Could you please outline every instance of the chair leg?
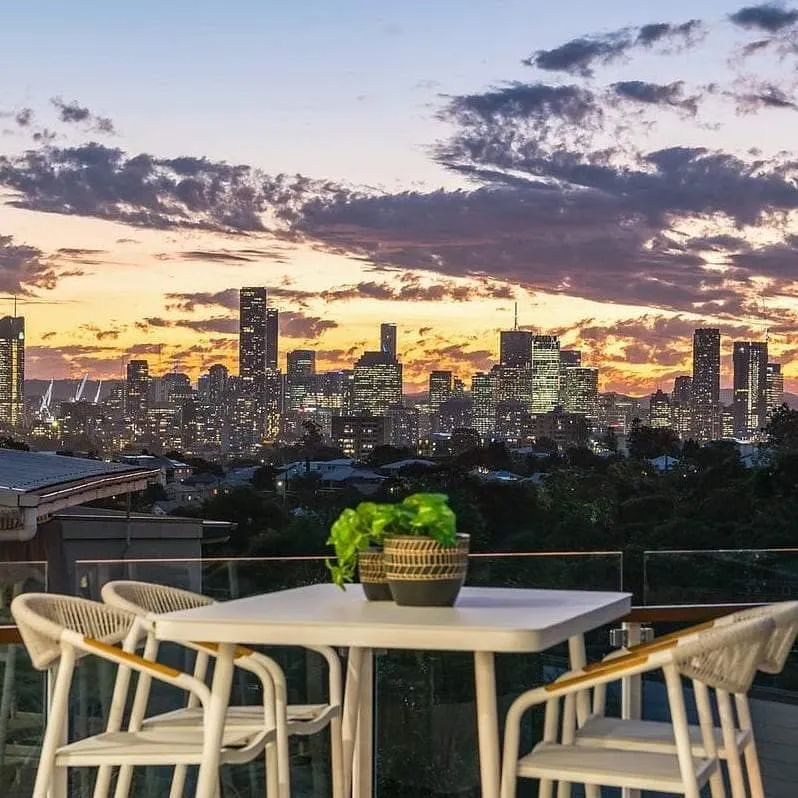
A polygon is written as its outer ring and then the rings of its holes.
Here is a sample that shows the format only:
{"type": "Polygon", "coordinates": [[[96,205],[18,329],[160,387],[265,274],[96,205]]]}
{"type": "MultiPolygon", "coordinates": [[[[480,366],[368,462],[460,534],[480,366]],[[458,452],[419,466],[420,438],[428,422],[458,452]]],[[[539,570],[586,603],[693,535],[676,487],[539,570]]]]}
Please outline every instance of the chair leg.
{"type": "Polygon", "coordinates": [[[749,739],[743,750],[749,790],[751,798],[765,798],[765,793],[755,740],[751,716],[747,696],[743,694],[736,694],[735,701],[740,728],[749,732],[749,739]]]}
{"type": "MultiPolygon", "coordinates": [[[[703,744],[710,759],[718,759],[718,753],[715,740],[715,731],[709,691],[705,684],[693,681],[693,685],[703,744]]],[[[715,773],[710,778],[710,788],[712,798],[725,798],[725,789],[719,760],[715,773]]]]}
{"type": "Polygon", "coordinates": [[[746,798],[745,780],[736,741],[734,712],[728,692],[718,689],[716,693],[724,746],[726,753],[727,765],[731,787],[732,798],[746,798]]]}
{"type": "Polygon", "coordinates": [[[332,719],[329,725],[331,756],[332,782],[332,794],[333,798],[345,798],[344,787],[344,765],[342,735],[342,722],[340,716],[332,719]]]}
{"type": "Polygon", "coordinates": [[[663,669],[666,685],[669,705],[673,726],[680,772],[682,779],[685,798],[700,798],[700,792],[695,774],[688,724],[680,675],[673,665],[665,665],[663,669]]]}
{"type": "Polygon", "coordinates": [[[170,798],[181,798],[184,788],[187,772],[187,765],[179,765],[174,768],[169,794],[170,798]]]}

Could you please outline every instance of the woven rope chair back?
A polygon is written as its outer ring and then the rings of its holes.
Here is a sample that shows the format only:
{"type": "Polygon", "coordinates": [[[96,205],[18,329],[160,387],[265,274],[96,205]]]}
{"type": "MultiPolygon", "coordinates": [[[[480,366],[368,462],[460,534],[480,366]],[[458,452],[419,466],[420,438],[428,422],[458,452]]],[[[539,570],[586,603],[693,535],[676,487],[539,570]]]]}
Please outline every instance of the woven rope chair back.
{"type": "Polygon", "coordinates": [[[798,633],[798,601],[788,601],[753,608],[732,614],[729,618],[730,623],[747,620],[754,618],[769,617],[774,621],[775,627],[766,646],[763,659],[759,666],[759,670],[769,673],[777,674],[783,670],[798,633]]]}
{"type": "Polygon", "coordinates": [[[138,615],[157,614],[192,609],[214,603],[213,599],[190,591],[146,582],[120,580],[107,583],[102,590],[102,597],[107,604],[127,610],[138,615]]]}
{"type": "Polygon", "coordinates": [[[673,649],[672,656],[678,670],[682,675],[703,683],[713,688],[741,694],[748,692],[759,667],[770,636],[776,626],[772,618],[763,616],[715,627],[699,633],[696,639],[673,649]]]}
{"type": "MultiPolygon", "coordinates": [[[[61,652],[61,633],[66,630],[110,644],[117,644],[125,638],[135,619],[133,615],[123,610],[78,597],[38,593],[27,593],[16,597],[11,606],[11,611],[35,669],[46,670],[59,660],[61,652]]],[[[77,657],[85,656],[85,652],[76,652],[77,657]]]]}

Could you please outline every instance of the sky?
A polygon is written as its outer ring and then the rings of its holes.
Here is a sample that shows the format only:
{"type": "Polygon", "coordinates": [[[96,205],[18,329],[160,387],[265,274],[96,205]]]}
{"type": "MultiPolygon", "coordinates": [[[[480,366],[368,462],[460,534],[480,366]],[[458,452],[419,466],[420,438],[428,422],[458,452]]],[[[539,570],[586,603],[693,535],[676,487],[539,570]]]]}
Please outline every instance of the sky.
{"type": "Polygon", "coordinates": [[[512,325],[515,302],[522,327],[560,335],[564,346],[582,348],[584,363],[601,368],[601,389],[641,394],[670,386],[675,375],[689,373],[692,329],[717,325],[724,335],[724,381],[728,384],[731,341],[769,338],[772,359],[782,361],[788,388],[798,390],[798,6],[675,0],[653,14],[646,3],[569,0],[549,8],[516,0],[409,2],[390,7],[359,0],[289,3],[235,0],[64,4],[50,0],[31,0],[5,9],[0,68],[0,312],[12,313],[14,294],[26,319],[28,377],[119,378],[129,358],[146,357],[155,375],[177,367],[195,377],[216,361],[237,367],[237,288],[264,284],[281,313],[281,359],[293,348],[316,348],[320,369],[349,367],[364,349],[377,348],[380,321],[397,323],[407,390],[421,389],[431,368],[451,368],[465,379],[496,362],[499,330],[512,325]]]}

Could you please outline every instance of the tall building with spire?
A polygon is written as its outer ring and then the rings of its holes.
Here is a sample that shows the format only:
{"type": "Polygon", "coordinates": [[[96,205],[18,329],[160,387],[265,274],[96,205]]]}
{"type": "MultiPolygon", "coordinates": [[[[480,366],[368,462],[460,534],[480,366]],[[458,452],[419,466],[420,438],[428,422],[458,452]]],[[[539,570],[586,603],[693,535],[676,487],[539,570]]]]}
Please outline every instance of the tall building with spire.
{"type": "Polygon", "coordinates": [[[722,435],[720,400],[720,331],[716,328],[699,328],[694,331],[693,344],[692,415],[692,435],[698,441],[707,441],[719,439],[722,435]]]}
{"type": "Polygon", "coordinates": [[[767,383],[768,343],[764,342],[735,341],[733,347],[733,433],[735,437],[748,440],[758,435],[767,423],[767,383]]]}
{"type": "Polygon", "coordinates": [[[0,317],[0,424],[9,427],[16,427],[21,423],[23,414],[25,359],[25,328],[24,317],[15,316],[0,317]]]}

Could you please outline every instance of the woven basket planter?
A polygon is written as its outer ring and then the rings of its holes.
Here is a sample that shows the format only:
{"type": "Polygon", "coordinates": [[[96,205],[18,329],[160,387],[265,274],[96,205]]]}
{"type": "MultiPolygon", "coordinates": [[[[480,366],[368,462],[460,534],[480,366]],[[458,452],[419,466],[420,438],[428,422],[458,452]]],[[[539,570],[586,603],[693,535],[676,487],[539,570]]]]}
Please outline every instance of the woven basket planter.
{"type": "Polygon", "coordinates": [[[382,548],[373,547],[358,553],[358,574],[366,599],[370,601],[388,601],[392,600],[391,592],[386,580],[384,562],[384,553],[382,548]]]}
{"type": "Polygon", "coordinates": [[[413,606],[453,606],[466,577],[468,563],[469,535],[458,535],[455,546],[445,547],[428,537],[403,536],[387,536],[384,541],[384,557],[386,578],[394,600],[398,605],[413,606]]]}

